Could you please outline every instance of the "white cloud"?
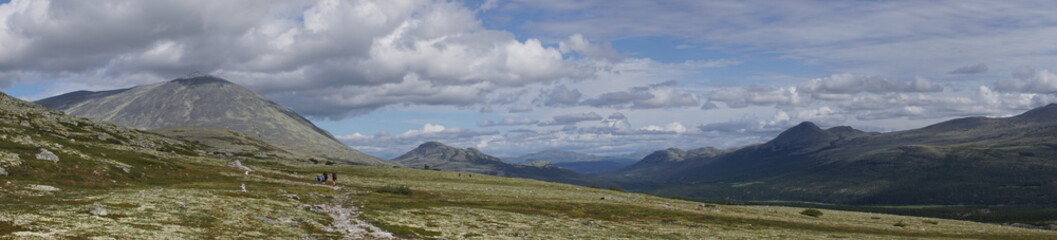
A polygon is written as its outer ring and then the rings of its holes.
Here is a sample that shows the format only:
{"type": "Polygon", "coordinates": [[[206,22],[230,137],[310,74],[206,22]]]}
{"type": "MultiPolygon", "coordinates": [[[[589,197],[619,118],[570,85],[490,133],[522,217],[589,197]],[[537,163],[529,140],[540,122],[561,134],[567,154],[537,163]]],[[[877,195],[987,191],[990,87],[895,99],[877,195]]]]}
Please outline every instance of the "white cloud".
{"type": "Polygon", "coordinates": [[[477,123],[477,126],[483,127],[504,126],[511,126],[530,125],[534,125],[538,123],[538,120],[526,119],[521,119],[505,118],[505,119],[498,121],[487,120],[483,120],[477,123]]]}
{"type": "Polygon", "coordinates": [[[574,34],[566,40],[559,42],[559,49],[564,53],[570,53],[575,52],[589,58],[600,59],[611,61],[618,61],[622,59],[622,56],[618,53],[608,44],[594,44],[589,41],[583,36],[579,34],[574,34]]]}
{"type": "Polygon", "coordinates": [[[532,112],[533,110],[532,105],[518,104],[509,108],[508,111],[510,113],[519,113],[532,112]]]}
{"type": "Polygon", "coordinates": [[[1057,93],[1057,74],[1048,70],[1036,70],[1031,68],[1023,67],[1014,72],[1011,77],[1000,80],[995,83],[995,90],[1016,92],[1035,93],[1057,93]]]}
{"type": "Polygon", "coordinates": [[[666,132],[683,133],[687,132],[687,128],[682,124],[678,122],[673,122],[663,126],[651,125],[642,128],[642,130],[649,131],[662,132],[666,132]]]}
{"type": "Polygon", "coordinates": [[[960,67],[949,72],[947,73],[952,74],[975,74],[984,73],[988,71],[988,67],[987,65],[983,63],[979,63],[979,64],[967,66],[960,67]]]}
{"type": "Polygon", "coordinates": [[[771,106],[775,105],[784,106],[791,106],[800,104],[803,101],[797,87],[778,87],[759,85],[756,85],[745,88],[723,88],[712,91],[705,96],[714,108],[714,102],[723,102],[730,108],[743,108],[751,105],[762,106],[771,106]]]}
{"type": "Polygon", "coordinates": [[[551,1],[515,1],[519,9],[533,8],[544,12],[549,18],[527,23],[523,27],[536,32],[562,37],[576,33],[595,39],[625,39],[639,37],[661,37],[674,38],[693,45],[707,46],[711,49],[734,49],[743,52],[759,52],[807,62],[836,72],[861,72],[908,78],[927,72],[943,73],[934,68],[939,63],[985,60],[1015,65],[1056,61],[1048,42],[1057,32],[1052,23],[1057,17],[1046,10],[1057,7],[1056,3],[1041,1],[1006,1],[999,3],[988,1],[964,1],[937,3],[890,1],[848,2],[835,3],[820,1],[700,1],[685,0],[658,2],[618,1],[584,1],[573,4],[558,4],[551,1]]]}
{"type": "Polygon", "coordinates": [[[581,104],[596,107],[630,108],[641,109],[664,108],[696,107],[700,105],[700,97],[695,94],[677,90],[670,88],[677,83],[673,81],[668,81],[656,84],[645,87],[635,87],[624,91],[610,92],[604,93],[595,98],[584,100],[581,104]]]}
{"type": "Polygon", "coordinates": [[[544,106],[572,106],[577,104],[582,96],[582,94],[579,90],[567,88],[565,85],[558,85],[552,88],[540,90],[540,95],[532,102],[544,106]]]}
{"type": "Polygon", "coordinates": [[[706,68],[720,68],[732,66],[741,64],[741,61],[725,59],[715,59],[713,60],[687,60],[680,64],[683,67],[699,69],[706,68]]]}
{"type": "Polygon", "coordinates": [[[588,113],[567,114],[554,116],[552,121],[540,122],[539,126],[569,125],[575,124],[577,123],[587,121],[594,121],[603,120],[602,116],[594,112],[586,112],[588,113]]]}
{"type": "Polygon", "coordinates": [[[844,73],[842,74],[834,74],[826,77],[813,79],[800,85],[800,89],[806,92],[824,94],[853,94],[865,92],[874,93],[901,92],[935,92],[942,91],[943,87],[933,84],[930,80],[919,77],[910,82],[906,82],[873,76],[863,76],[844,73]]]}
{"type": "Polygon", "coordinates": [[[461,143],[469,141],[476,141],[480,139],[498,135],[498,131],[479,131],[457,128],[451,128],[437,124],[427,123],[420,129],[413,129],[394,136],[389,135],[388,132],[381,131],[372,136],[367,136],[360,133],[356,133],[349,135],[335,137],[343,142],[357,149],[373,154],[377,154],[384,157],[394,157],[407,151],[423,142],[432,141],[441,141],[447,143],[461,143]]]}
{"type": "MultiPolygon", "coordinates": [[[[211,73],[249,87],[310,116],[335,119],[367,113],[383,106],[395,104],[437,104],[466,106],[486,102],[485,96],[496,90],[564,79],[589,78],[595,70],[579,59],[567,59],[560,47],[548,46],[534,37],[520,40],[509,32],[485,29],[474,11],[456,2],[430,1],[325,0],[314,2],[278,1],[161,1],[139,2],[105,1],[36,1],[16,0],[0,6],[0,74],[4,81],[39,82],[61,79],[65,85],[92,85],[98,88],[116,88],[174,78],[193,72],[211,73]]],[[[570,50],[594,54],[605,54],[606,45],[596,45],[579,35],[570,37],[570,50]]],[[[479,11],[492,9],[496,4],[485,2],[479,11]]]]}

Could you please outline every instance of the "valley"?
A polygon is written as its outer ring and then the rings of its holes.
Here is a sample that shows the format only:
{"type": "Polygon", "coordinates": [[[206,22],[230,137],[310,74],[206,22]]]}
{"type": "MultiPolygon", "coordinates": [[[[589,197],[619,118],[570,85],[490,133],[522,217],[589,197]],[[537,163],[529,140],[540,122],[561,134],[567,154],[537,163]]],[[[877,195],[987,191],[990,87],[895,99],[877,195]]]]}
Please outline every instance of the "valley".
{"type": "Polygon", "coordinates": [[[8,175],[1,177],[0,239],[105,238],[278,238],[355,239],[359,238],[474,239],[519,238],[616,238],[639,239],[716,237],[726,239],[852,238],[861,239],[913,238],[1038,239],[1056,237],[1055,232],[972,222],[828,210],[816,217],[803,215],[804,207],[740,206],[694,202],[612,190],[479,174],[471,176],[452,171],[370,166],[335,165],[283,159],[284,154],[249,155],[232,152],[217,154],[208,144],[234,149],[281,151],[268,145],[229,134],[187,141],[73,117],[2,96],[2,131],[9,137],[0,139],[11,154],[3,166],[8,175]],[[315,183],[313,177],[322,172],[336,172],[339,177],[337,186],[315,183]],[[58,161],[32,159],[42,148],[51,149],[58,161]]]}

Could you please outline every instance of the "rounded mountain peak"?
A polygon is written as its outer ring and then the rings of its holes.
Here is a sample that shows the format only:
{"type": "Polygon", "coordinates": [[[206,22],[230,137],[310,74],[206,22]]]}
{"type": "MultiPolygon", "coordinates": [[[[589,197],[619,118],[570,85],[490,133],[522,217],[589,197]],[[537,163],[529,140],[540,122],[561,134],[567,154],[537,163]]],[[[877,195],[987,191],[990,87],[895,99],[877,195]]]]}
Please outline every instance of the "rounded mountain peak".
{"type": "Polygon", "coordinates": [[[426,149],[431,148],[435,148],[448,147],[450,147],[442,143],[435,141],[428,141],[430,142],[426,142],[418,146],[418,148],[422,148],[426,149]]]}
{"type": "Polygon", "coordinates": [[[805,121],[780,133],[777,137],[765,144],[776,149],[796,149],[803,148],[831,141],[838,137],[834,134],[823,130],[813,123],[811,122],[805,121]]]}
{"type": "Polygon", "coordinates": [[[221,84],[225,85],[232,84],[230,81],[204,73],[200,73],[196,72],[170,81],[170,83],[179,84],[187,86],[196,86],[210,84],[221,84]]]}

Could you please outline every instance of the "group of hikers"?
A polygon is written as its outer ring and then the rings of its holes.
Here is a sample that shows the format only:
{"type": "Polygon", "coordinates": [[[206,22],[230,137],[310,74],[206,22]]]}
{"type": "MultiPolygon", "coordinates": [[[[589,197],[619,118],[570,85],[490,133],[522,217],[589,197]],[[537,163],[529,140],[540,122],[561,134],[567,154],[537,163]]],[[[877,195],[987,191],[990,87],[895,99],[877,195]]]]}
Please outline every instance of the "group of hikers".
{"type": "MultiPolygon", "coordinates": [[[[321,176],[316,176],[316,182],[320,183],[321,184],[327,184],[328,180],[332,185],[337,185],[337,172],[331,172],[329,175],[325,170],[321,176]]],[[[466,177],[473,178],[474,178],[474,173],[466,173],[466,177]]],[[[463,174],[462,172],[459,172],[459,178],[462,178],[463,174]]]]}
{"type": "MultiPolygon", "coordinates": [[[[319,175],[316,176],[317,182],[321,183],[322,184],[326,184],[328,181],[328,173],[324,172],[321,176],[319,175]]],[[[329,176],[329,181],[334,185],[336,185],[337,176],[336,173],[330,173],[329,176]]]]}

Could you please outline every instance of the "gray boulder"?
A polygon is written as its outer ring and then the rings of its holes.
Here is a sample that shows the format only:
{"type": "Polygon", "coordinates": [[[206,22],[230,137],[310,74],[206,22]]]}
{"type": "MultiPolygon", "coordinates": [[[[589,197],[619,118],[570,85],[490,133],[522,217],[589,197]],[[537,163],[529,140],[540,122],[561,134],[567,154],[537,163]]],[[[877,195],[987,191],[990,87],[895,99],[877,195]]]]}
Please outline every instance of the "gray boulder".
{"type": "Polygon", "coordinates": [[[96,216],[107,216],[108,214],[107,210],[106,210],[105,206],[101,205],[94,205],[94,207],[89,213],[96,216]]]}
{"type": "Polygon", "coordinates": [[[57,163],[60,161],[59,157],[47,149],[41,148],[41,152],[35,155],[36,158],[40,160],[44,160],[51,161],[57,163]]]}

